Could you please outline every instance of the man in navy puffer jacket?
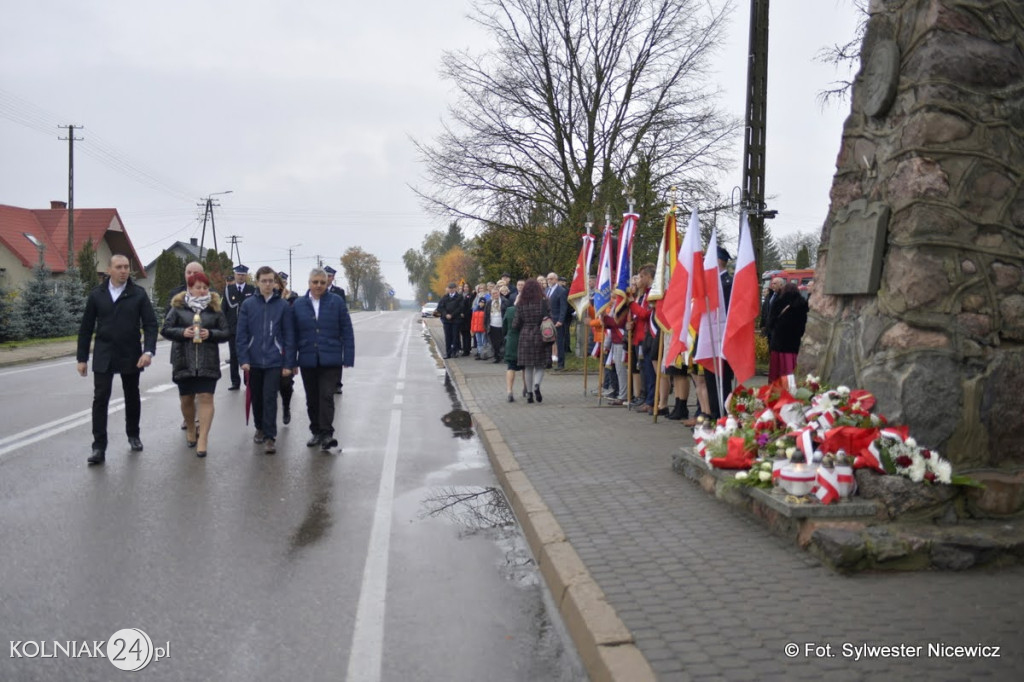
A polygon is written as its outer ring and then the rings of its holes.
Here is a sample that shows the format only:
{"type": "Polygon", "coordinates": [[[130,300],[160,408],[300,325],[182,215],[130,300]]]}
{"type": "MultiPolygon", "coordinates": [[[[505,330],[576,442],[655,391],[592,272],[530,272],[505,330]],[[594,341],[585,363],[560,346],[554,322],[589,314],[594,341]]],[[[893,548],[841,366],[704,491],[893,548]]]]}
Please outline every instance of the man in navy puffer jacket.
{"type": "Polygon", "coordinates": [[[240,308],[236,336],[239,365],[246,372],[251,389],[252,405],[256,429],[255,442],[265,444],[265,453],[270,454],[276,453],[277,417],[277,398],[281,377],[291,375],[291,361],[295,356],[294,314],[292,308],[275,289],[275,272],[269,266],[262,266],[256,273],[258,293],[246,299],[240,308]]]}
{"type": "Polygon", "coordinates": [[[342,297],[328,291],[328,276],[324,269],[316,268],[310,272],[308,293],[294,302],[293,307],[296,323],[297,367],[301,374],[306,395],[307,411],[310,422],[311,437],[307,443],[308,447],[320,446],[326,452],[339,444],[334,436],[335,390],[343,367],[350,368],[354,365],[354,333],[346,302],[342,297]]]}

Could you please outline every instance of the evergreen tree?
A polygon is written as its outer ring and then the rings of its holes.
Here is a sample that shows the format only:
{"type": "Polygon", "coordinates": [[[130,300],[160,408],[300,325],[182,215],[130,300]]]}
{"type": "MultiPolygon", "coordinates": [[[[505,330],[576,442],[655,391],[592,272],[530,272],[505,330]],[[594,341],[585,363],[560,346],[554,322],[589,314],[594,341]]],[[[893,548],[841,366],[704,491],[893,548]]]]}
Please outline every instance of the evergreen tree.
{"type": "Polygon", "coordinates": [[[33,279],[29,281],[17,299],[14,310],[12,327],[16,339],[44,338],[50,338],[63,335],[68,325],[68,314],[61,296],[54,295],[54,284],[48,268],[36,266],[33,270],[33,279]]]}
{"type": "Polygon", "coordinates": [[[12,292],[5,287],[0,287],[0,342],[8,341],[15,338],[13,332],[12,326],[13,303],[14,296],[12,292]]]}
{"type": "Polygon", "coordinates": [[[170,297],[170,291],[182,284],[185,262],[170,251],[164,250],[154,264],[155,273],[147,273],[154,278],[153,294],[155,298],[155,306],[159,315],[166,311],[170,297]]]}
{"type": "Polygon", "coordinates": [[[760,273],[770,270],[774,270],[781,269],[781,257],[779,248],[773,236],[769,227],[765,224],[763,243],[762,263],[760,263],[760,273]]]}
{"type": "Polygon", "coordinates": [[[68,268],[65,279],[60,282],[60,293],[67,316],[66,325],[62,335],[67,336],[77,334],[84,313],[86,301],[89,291],[83,282],[83,278],[76,268],[68,268]]]}
{"type": "Polygon", "coordinates": [[[100,278],[98,271],[98,257],[90,236],[82,247],[76,257],[77,272],[87,292],[99,284],[100,278]]]}
{"type": "Polygon", "coordinates": [[[805,269],[810,267],[810,258],[808,248],[806,244],[803,244],[799,249],[796,256],[796,264],[795,262],[796,269],[805,269]]]}

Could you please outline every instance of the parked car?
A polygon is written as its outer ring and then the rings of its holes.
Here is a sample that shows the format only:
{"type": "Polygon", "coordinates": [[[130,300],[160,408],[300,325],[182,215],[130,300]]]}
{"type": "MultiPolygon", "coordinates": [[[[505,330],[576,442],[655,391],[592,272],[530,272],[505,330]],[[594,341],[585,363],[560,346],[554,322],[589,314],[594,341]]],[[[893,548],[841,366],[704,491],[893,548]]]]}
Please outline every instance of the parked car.
{"type": "Polygon", "coordinates": [[[762,275],[762,280],[766,283],[775,277],[781,277],[788,283],[793,283],[797,285],[802,295],[807,298],[809,294],[809,285],[813,282],[815,271],[810,269],[797,269],[775,270],[765,271],[762,275]]]}
{"type": "Polygon", "coordinates": [[[423,305],[421,309],[421,317],[433,317],[439,303],[432,301],[423,305]]]}

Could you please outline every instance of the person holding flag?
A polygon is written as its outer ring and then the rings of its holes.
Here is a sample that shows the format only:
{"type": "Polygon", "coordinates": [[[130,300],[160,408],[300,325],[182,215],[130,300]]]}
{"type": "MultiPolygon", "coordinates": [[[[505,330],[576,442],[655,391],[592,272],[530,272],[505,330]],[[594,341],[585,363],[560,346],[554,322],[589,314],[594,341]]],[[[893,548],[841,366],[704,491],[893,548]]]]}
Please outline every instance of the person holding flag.
{"type": "Polygon", "coordinates": [[[702,315],[695,360],[703,364],[709,399],[709,417],[715,421],[724,415],[724,403],[732,388],[732,371],[722,354],[722,346],[732,280],[726,267],[732,257],[725,248],[718,245],[717,230],[713,230],[704,261],[705,310],[702,315]]]}
{"type": "Polygon", "coordinates": [[[643,402],[636,410],[641,413],[651,414],[654,410],[655,385],[656,377],[655,369],[656,337],[653,333],[651,322],[652,309],[649,297],[655,275],[655,264],[646,264],[639,269],[637,285],[630,287],[627,291],[631,299],[630,305],[631,319],[627,321],[627,330],[632,330],[632,338],[636,345],[643,382],[644,391],[643,402]]]}

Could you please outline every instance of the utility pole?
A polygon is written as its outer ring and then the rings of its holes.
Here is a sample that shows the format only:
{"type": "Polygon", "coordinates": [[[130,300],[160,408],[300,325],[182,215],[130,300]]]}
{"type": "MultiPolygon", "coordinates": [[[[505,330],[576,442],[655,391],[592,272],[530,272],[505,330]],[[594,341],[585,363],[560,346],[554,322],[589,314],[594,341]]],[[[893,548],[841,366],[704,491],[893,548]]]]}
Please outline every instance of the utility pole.
{"type": "Polygon", "coordinates": [[[74,167],[73,143],[77,140],[81,141],[85,138],[75,137],[74,130],[83,128],[81,126],[70,124],[66,126],[62,125],[57,127],[63,128],[67,127],[68,137],[58,137],[60,141],[67,140],[69,144],[68,185],[67,219],[68,223],[68,246],[67,267],[69,268],[74,266],[74,167]]]}
{"type": "Polygon", "coordinates": [[[229,235],[230,244],[231,244],[229,255],[235,265],[239,265],[242,264],[241,260],[240,249],[237,247],[241,240],[240,236],[234,235],[229,235]],[[237,260],[233,259],[237,254],[237,260]]]}
{"type": "Polygon", "coordinates": [[[215,228],[214,215],[214,207],[220,205],[216,200],[212,200],[212,196],[229,194],[233,192],[231,189],[226,191],[213,193],[206,197],[203,204],[196,205],[204,205],[205,209],[203,220],[203,225],[199,248],[199,256],[200,260],[205,260],[203,256],[203,248],[205,240],[206,225],[208,218],[210,222],[215,254],[218,251],[215,228]]]}
{"type": "Polygon", "coordinates": [[[769,23],[769,0],[751,0],[746,110],[746,123],[744,139],[744,160],[742,186],[742,210],[747,211],[754,251],[757,273],[761,274],[763,259],[764,219],[776,217],[777,211],[767,211],[764,201],[767,86],[767,70],[769,23]]]}

